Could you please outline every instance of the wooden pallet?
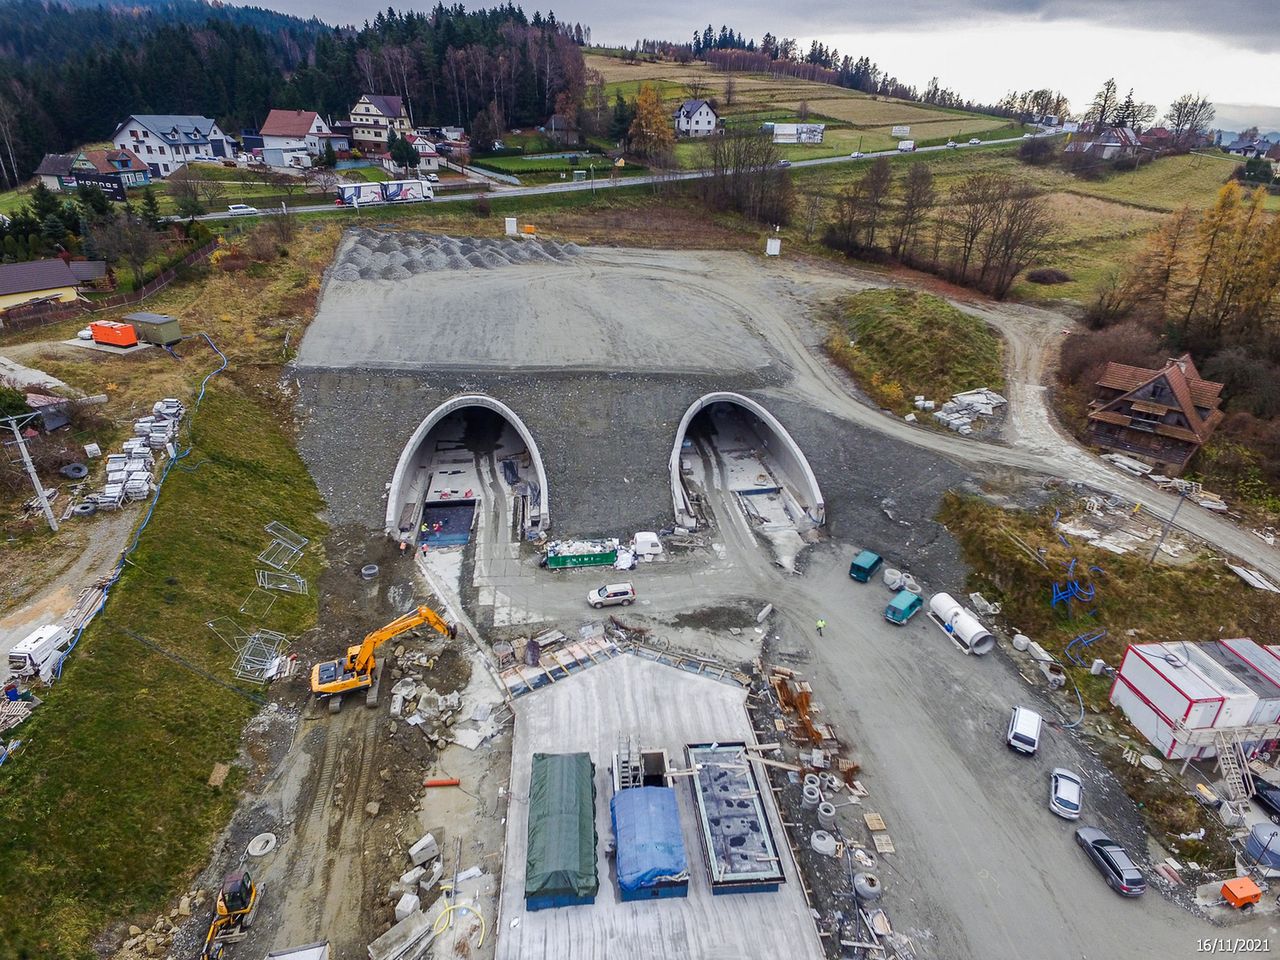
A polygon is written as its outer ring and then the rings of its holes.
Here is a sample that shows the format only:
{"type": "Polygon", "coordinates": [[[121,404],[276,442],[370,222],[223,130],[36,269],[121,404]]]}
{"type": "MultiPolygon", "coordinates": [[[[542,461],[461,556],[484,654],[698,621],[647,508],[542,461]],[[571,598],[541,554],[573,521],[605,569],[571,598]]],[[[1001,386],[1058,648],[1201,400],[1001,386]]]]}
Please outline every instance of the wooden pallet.
{"type": "Polygon", "coordinates": [[[877,812],[868,812],[863,814],[863,818],[868,828],[873,831],[883,831],[887,829],[886,825],[881,815],[877,812]]]}
{"type": "Polygon", "coordinates": [[[882,854],[887,854],[896,853],[895,848],[890,836],[886,833],[874,833],[873,840],[877,853],[882,854]]]}

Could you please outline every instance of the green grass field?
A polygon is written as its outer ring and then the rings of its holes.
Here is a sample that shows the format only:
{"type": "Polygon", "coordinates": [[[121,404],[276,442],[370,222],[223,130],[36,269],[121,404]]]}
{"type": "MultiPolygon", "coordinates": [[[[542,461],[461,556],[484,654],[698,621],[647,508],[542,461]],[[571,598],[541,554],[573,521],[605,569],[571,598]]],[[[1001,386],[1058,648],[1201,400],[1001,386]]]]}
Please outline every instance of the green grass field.
{"type": "MultiPolygon", "coordinates": [[[[304,466],[268,412],[224,379],[215,380],[195,421],[193,454],[169,474],[155,512],[104,612],[94,621],[43,705],[19,731],[28,746],[0,770],[0,906],[0,956],[82,959],[93,955],[90,943],[108,921],[144,916],[174,894],[192,866],[206,859],[209,844],[237,801],[238,774],[218,789],[206,785],[215,761],[232,762],[238,753],[241,728],[257,705],[229,689],[231,651],[204,623],[235,612],[253,585],[254,558],[267,542],[262,525],[276,519],[315,539],[324,532],[316,517],[322,503],[304,466]]],[[[294,636],[315,621],[315,596],[277,600],[265,625],[294,636]]],[[[192,368],[209,369],[217,359],[206,349],[187,360],[192,368]]],[[[322,561],[313,549],[301,567],[313,579],[322,561]]]]}
{"type": "Polygon", "coordinates": [[[840,300],[827,343],[828,354],[853,375],[859,386],[883,406],[895,412],[909,411],[912,397],[921,394],[933,399],[945,399],[958,392],[983,387],[1003,391],[1003,341],[985,322],[953,307],[943,299],[916,291],[876,288],[840,300]]]}

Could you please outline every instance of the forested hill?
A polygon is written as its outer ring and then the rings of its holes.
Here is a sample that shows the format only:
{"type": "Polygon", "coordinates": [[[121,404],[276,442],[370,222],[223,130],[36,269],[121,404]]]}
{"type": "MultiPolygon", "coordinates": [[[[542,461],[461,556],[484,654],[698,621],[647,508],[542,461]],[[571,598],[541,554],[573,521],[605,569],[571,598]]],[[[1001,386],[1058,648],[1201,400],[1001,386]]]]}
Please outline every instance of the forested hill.
{"type": "Polygon", "coordinates": [[[339,28],[254,7],[234,7],[194,0],[145,0],[117,5],[79,0],[68,3],[43,3],[36,0],[0,0],[0,187],[30,176],[44,154],[107,138],[130,113],[202,114],[216,118],[229,133],[260,124],[271,107],[311,108],[338,119],[363,92],[398,94],[408,101],[415,123],[468,123],[492,101],[506,124],[528,124],[545,119],[565,99],[580,100],[585,80],[578,29],[509,4],[472,12],[440,4],[429,12],[381,13],[361,26],[339,28]]]}

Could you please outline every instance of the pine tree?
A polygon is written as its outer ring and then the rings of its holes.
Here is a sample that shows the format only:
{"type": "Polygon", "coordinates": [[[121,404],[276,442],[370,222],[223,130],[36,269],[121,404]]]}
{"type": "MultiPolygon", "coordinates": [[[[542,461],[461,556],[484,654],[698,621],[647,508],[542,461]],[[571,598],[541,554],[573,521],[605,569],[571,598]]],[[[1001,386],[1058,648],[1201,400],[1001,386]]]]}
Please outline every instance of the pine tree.
{"type": "Polygon", "coordinates": [[[143,190],[140,213],[143,220],[152,230],[159,230],[163,228],[158,200],[153,188],[149,183],[143,190]]]}

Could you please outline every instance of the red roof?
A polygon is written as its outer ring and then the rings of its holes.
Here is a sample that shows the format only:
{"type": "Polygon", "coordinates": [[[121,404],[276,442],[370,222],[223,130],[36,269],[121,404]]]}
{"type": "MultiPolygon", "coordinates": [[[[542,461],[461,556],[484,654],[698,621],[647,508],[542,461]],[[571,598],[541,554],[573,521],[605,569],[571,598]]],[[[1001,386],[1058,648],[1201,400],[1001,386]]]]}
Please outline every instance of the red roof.
{"type": "Polygon", "coordinates": [[[1160,377],[1167,382],[1179,409],[1189,424],[1188,435],[1184,435],[1181,428],[1163,424],[1156,432],[1184,439],[1205,442],[1223,416],[1219,408],[1222,384],[1201,379],[1190,355],[1185,354],[1181,357],[1168,360],[1163,368],[1151,369],[1110,362],[1097,383],[1099,387],[1122,391],[1122,395],[1104,403],[1090,414],[1090,419],[1113,423],[1128,423],[1128,418],[1111,409],[1127,396],[1160,377]],[[1205,409],[1206,413],[1202,416],[1198,408],[1205,409]]]}
{"type": "Polygon", "coordinates": [[[100,173],[137,172],[145,172],[148,168],[144,161],[139,158],[131,149],[108,149],[104,150],[84,150],[82,156],[100,173]]]}
{"type": "Polygon", "coordinates": [[[302,138],[310,133],[318,114],[314,111],[271,109],[259,132],[263,136],[302,138]]]}

